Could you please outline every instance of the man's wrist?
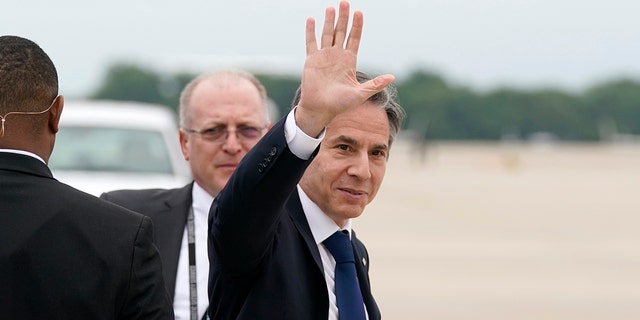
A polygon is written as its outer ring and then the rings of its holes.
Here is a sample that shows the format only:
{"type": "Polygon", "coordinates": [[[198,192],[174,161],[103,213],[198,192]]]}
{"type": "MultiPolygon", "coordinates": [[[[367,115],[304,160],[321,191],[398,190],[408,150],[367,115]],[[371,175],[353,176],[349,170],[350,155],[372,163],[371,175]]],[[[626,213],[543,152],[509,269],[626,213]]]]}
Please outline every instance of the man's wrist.
{"type": "Polygon", "coordinates": [[[290,150],[298,157],[305,160],[309,159],[324,137],[325,132],[324,128],[321,129],[317,138],[310,136],[299,127],[296,121],[295,112],[298,107],[296,105],[289,113],[285,121],[285,137],[290,150]]]}

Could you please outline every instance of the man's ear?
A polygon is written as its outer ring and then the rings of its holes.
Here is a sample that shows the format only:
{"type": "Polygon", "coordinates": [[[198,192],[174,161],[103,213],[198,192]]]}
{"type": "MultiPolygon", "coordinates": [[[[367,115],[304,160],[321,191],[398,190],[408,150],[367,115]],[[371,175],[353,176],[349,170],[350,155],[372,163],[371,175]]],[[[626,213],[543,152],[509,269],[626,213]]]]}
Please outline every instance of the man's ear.
{"type": "Polygon", "coordinates": [[[189,136],[187,132],[181,128],[179,130],[179,141],[183,157],[186,161],[189,161],[189,148],[188,144],[190,143],[189,138],[189,136]]]}
{"type": "Polygon", "coordinates": [[[49,113],[48,126],[51,132],[55,134],[59,131],[59,124],[60,118],[64,105],[64,98],[62,95],[58,95],[54,101],[52,105],[51,109],[49,113]]]}

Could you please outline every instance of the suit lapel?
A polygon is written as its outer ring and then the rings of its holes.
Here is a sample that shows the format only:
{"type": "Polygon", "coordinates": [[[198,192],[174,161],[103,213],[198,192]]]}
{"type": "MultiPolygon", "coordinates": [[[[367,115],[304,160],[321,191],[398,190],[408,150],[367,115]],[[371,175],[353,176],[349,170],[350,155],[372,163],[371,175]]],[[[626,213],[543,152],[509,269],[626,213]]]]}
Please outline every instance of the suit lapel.
{"type": "Polygon", "coordinates": [[[288,212],[294,224],[303,238],[307,247],[320,271],[323,272],[322,262],[318,248],[305,215],[299,198],[297,187],[292,193],[287,203],[286,209],[288,212]]]}
{"type": "Polygon", "coordinates": [[[175,294],[175,284],[182,240],[188,212],[190,210],[192,199],[192,191],[193,182],[182,188],[177,189],[168,196],[165,201],[161,202],[157,212],[153,218],[154,227],[157,230],[155,239],[158,247],[165,249],[162,253],[165,272],[167,276],[165,278],[168,291],[174,296],[175,294]]]}
{"type": "MultiPolygon", "coordinates": [[[[367,308],[367,312],[370,320],[379,319],[381,318],[379,309],[371,293],[368,274],[368,255],[364,247],[357,238],[352,230],[352,243],[356,260],[356,271],[364,302],[367,308]]],[[[287,203],[286,208],[294,224],[303,238],[320,272],[324,272],[320,255],[318,248],[301,205],[298,193],[296,188],[291,195],[287,203]]]]}
{"type": "Polygon", "coordinates": [[[361,292],[369,315],[369,319],[380,319],[380,312],[374,298],[373,297],[371,291],[368,273],[369,267],[368,255],[365,248],[357,238],[355,233],[352,229],[352,243],[354,250],[356,271],[361,292]]]}

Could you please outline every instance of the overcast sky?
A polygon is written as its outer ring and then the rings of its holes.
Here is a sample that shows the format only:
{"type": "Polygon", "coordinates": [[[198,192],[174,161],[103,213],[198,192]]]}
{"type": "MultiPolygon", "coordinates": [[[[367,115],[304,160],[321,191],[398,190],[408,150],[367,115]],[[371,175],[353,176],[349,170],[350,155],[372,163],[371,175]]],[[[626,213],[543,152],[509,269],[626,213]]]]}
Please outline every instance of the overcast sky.
{"type": "MultiPolygon", "coordinates": [[[[483,90],[505,85],[529,88],[551,85],[572,90],[579,90],[596,82],[624,75],[636,78],[640,75],[640,0],[626,0],[352,0],[352,8],[364,11],[365,27],[359,58],[359,68],[370,73],[395,73],[399,78],[418,67],[437,72],[456,84],[483,90]]],[[[0,34],[15,34],[34,40],[49,54],[58,68],[62,93],[71,97],[89,94],[102,79],[109,64],[118,61],[136,62],[160,70],[197,72],[230,67],[244,68],[256,72],[281,72],[299,75],[304,61],[304,27],[306,18],[310,16],[322,21],[325,6],[337,6],[340,1],[316,0],[172,0],[114,0],[97,2],[76,0],[3,0],[0,17],[0,34]]]]}

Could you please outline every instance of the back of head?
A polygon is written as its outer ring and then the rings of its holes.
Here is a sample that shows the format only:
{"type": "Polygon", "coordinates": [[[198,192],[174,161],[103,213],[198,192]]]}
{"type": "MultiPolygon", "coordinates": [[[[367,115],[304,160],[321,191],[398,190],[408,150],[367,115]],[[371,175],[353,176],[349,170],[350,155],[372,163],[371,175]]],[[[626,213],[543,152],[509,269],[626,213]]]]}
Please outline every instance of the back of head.
{"type": "MultiPolygon", "coordinates": [[[[58,95],[58,78],[56,68],[48,56],[37,44],[30,40],[16,36],[0,36],[0,115],[4,117],[7,113],[30,112],[38,112],[47,108],[58,95]]],[[[41,115],[24,117],[19,115],[8,115],[12,118],[5,121],[5,128],[7,135],[14,135],[18,133],[41,133],[46,127],[46,116],[41,115]]]]}

